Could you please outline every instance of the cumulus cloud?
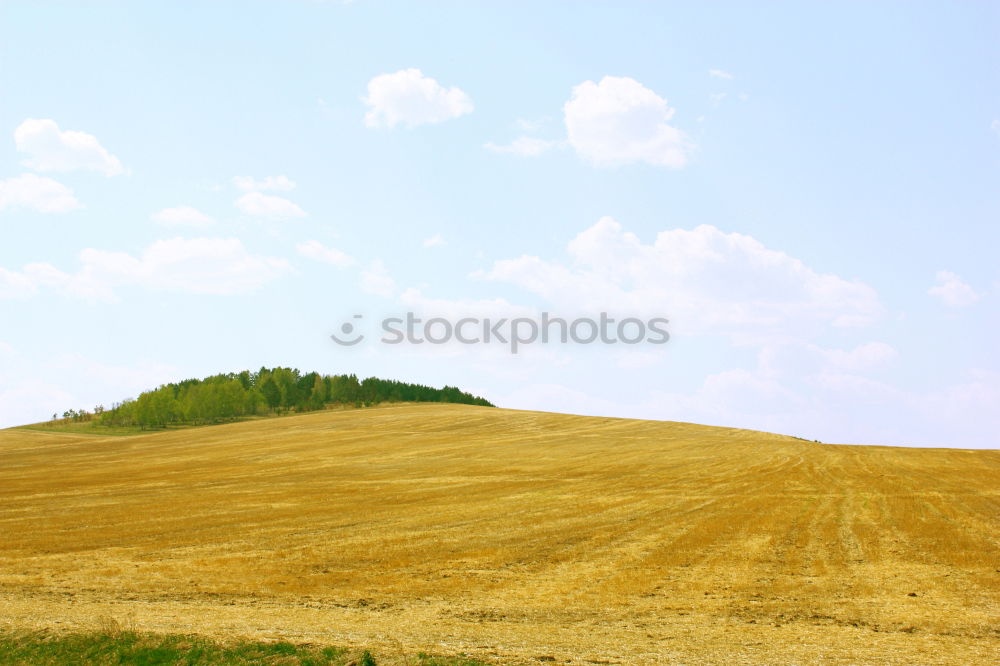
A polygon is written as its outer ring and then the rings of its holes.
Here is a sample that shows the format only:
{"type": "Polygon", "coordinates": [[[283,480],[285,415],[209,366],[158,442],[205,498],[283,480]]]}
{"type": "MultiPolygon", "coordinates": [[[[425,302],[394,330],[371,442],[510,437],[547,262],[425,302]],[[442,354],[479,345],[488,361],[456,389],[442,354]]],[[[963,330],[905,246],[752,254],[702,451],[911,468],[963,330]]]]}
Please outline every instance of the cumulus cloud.
{"type": "Polygon", "coordinates": [[[980,295],[957,275],[949,271],[942,270],[936,273],[937,284],[928,290],[928,294],[937,298],[947,306],[957,308],[972,305],[980,299],[980,295]]]}
{"type": "Polygon", "coordinates": [[[259,191],[290,191],[296,188],[296,183],[283,175],[277,176],[268,176],[259,180],[249,176],[237,176],[233,177],[232,182],[236,188],[246,192],[259,191]]]}
{"type": "Polygon", "coordinates": [[[669,123],[675,112],[664,99],[632,78],[605,76],[600,82],[586,81],[573,88],[571,99],[564,106],[564,117],[570,144],[581,158],[597,166],[613,166],[639,162],[660,166],[679,168],[686,164],[693,146],[683,133],[669,123]]]}
{"type": "Polygon", "coordinates": [[[299,206],[285,198],[263,194],[256,191],[246,193],[236,200],[235,205],[240,211],[252,216],[273,219],[281,219],[300,218],[307,215],[299,206]]]}
{"type": "Polygon", "coordinates": [[[363,100],[370,108],[365,115],[365,122],[368,127],[383,127],[392,128],[400,124],[408,127],[441,122],[473,112],[473,103],[469,96],[457,87],[445,88],[434,79],[423,75],[419,69],[411,68],[388,74],[382,74],[375,77],[368,83],[368,94],[363,100]]]}
{"type": "Polygon", "coordinates": [[[357,263],[352,257],[337,249],[324,246],[323,244],[316,240],[310,240],[296,245],[297,250],[301,255],[314,260],[340,267],[347,267],[357,263]]]}
{"type": "Polygon", "coordinates": [[[175,238],[153,242],[137,256],[122,252],[114,252],[88,248],[79,253],[81,268],[76,273],[67,273],[47,263],[35,263],[24,266],[19,272],[0,269],[0,296],[25,297],[36,293],[39,288],[50,288],[64,294],[90,301],[116,301],[116,288],[123,286],[137,286],[160,291],[221,295],[252,291],[287,272],[290,267],[284,260],[250,254],[239,239],[203,238],[189,239],[175,238]]]}
{"type": "Polygon", "coordinates": [[[534,157],[539,155],[548,150],[555,145],[555,142],[532,137],[522,136],[517,138],[508,145],[498,145],[492,142],[487,142],[484,147],[494,152],[513,154],[528,157],[534,157]]]}
{"type": "Polygon", "coordinates": [[[184,205],[163,209],[152,216],[153,220],[164,226],[179,226],[202,227],[209,226],[215,223],[214,218],[190,206],[184,205]]]}
{"type": "Polygon", "coordinates": [[[0,181],[0,212],[15,209],[26,209],[49,213],[59,213],[72,211],[83,207],[69,188],[50,178],[27,173],[0,181]]]}
{"type": "Polygon", "coordinates": [[[772,250],[750,236],[724,232],[710,225],[660,232],[653,243],[645,244],[608,216],[574,238],[567,246],[570,262],[549,261],[533,256],[498,261],[479,277],[513,283],[565,309],[592,312],[615,309],[642,315],[666,316],[674,329],[688,333],[721,333],[743,342],[810,333],[828,326],[856,326],[870,323],[881,315],[882,307],[875,291],[864,283],[814,271],[800,261],[780,251],[772,250]]]}
{"type": "Polygon", "coordinates": [[[374,260],[369,264],[368,268],[363,271],[361,277],[361,288],[365,292],[385,297],[391,297],[395,291],[395,282],[381,260],[374,260]]]}
{"type": "Polygon", "coordinates": [[[733,75],[726,71],[719,69],[710,69],[709,74],[711,77],[724,79],[729,80],[733,79],[733,75]]]}
{"type": "Polygon", "coordinates": [[[62,171],[85,170],[97,171],[109,177],[121,174],[124,170],[118,158],[108,152],[93,135],[81,131],[60,130],[56,122],[50,119],[27,118],[16,128],[14,135],[17,150],[29,156],[22,164],[38,171],[62,171]]]}

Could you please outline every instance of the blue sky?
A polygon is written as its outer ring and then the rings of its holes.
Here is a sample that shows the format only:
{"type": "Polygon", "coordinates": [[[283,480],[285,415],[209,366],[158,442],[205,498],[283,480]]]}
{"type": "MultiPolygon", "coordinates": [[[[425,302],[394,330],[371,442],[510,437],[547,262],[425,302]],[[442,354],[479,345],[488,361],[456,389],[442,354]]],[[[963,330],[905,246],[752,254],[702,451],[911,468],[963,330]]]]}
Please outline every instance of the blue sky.
{"type": "Polygon", "coordinates": [[[356,2],[88,3],[0,2],[0,377],[0,427],[44,419],[55,411],[110,403],[169,380],[276,364],[462,386],[507,407],[690,421],[767,429],[831,442],[976,447],[997,447],[1000,359],[997,350],[1000,218],[1000,10],[993,3],[433,3],[356,2]],[[334,345],[327,336],[356,313],[368,324],[410,310],[433,316],[635,315],[668,317],[672,338],[667,345],[534,345],[515,355],[494,346],[438,346],[334,345]]]}

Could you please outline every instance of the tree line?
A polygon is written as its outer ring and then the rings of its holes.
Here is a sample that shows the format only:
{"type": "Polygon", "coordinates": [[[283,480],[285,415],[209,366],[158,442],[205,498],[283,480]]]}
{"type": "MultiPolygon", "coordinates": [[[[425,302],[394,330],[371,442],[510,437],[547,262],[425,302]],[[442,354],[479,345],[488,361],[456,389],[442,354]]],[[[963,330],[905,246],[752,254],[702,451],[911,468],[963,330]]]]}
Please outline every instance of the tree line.
{"type": "Polygon", "coordinates": [[[297,369],[280,367],[270,368],[262,367],[259,371],[221,374],[162,385],[157,389],[141,393],[138,398],[125,400],[106,409],[101,405],[92,412],[70,410],[63,414],[64,419],[76,421],[93,421],[99,425],[160,428],[176,424],[208,424],[251,416],[294,411],[301,412],[323,409],[330,405],[368,406],[385,402],[440,402],[495,406],[487,400],[449,386],[439,389],[423,385],[371,377],[359,381],[356,375],[321,375],[315,372],[303,374],[297,369]]]}

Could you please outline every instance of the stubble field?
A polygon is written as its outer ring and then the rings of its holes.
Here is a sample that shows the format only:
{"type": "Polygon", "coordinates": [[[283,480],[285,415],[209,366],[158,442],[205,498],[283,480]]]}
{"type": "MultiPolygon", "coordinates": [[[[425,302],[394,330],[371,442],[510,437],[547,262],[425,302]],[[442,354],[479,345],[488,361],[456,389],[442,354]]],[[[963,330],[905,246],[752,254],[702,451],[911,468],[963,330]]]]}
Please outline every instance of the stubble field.
{"type": "Polygon", "coordinates": [[[389,658],[417,653],[466,654],[495,663],[802,663],[995,663],[1000,647],[1000,452],[837,446],[764,433],[677,423],[598,418],[453,405],[408,405],[312,414],[131,436],[108,436],[23,430],[0,430],[0,630],[91,631],[112,620],[141,630],[371,647],[389,658]]]}

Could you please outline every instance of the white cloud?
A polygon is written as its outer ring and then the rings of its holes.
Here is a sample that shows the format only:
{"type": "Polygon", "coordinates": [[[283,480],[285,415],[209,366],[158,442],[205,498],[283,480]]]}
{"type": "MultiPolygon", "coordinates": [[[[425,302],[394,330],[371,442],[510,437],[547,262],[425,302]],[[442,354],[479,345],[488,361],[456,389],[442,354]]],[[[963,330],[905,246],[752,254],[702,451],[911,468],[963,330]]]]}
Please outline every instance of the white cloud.
{"type": "Polygon", "coordinates": [[[995,132],[1000,137],[1000,119],[996,119],[992,121],[990,126],[991,130],[995,132]]]}
{"type": "Polygon", "coordinates": [[[708,73],[711,77],[725,79],[729,80],[733,79],[733,75],[730,73],[720,69],[710,69],[708,73]]]}
{"type": "Polygon", "coordinates": [[[432,236],[425,239],[422,244],[424,248],[429,248],[437,246],[444,245],[445,241],[443,237],[439,234],[436,234],[432,236]]]}
{"type": "Polygon", "coordinates": [[[109,177],[123,173],[124,169],[118,158],[110,154],[93,135],[77,131],[61,131],[55,121],[48,119],[38,119],[28,118],[19,125],[14,133],[17,150],[30,156],[22,164],[39,171],[59,171],[88,170],[100,172],[109,177]]]}
{"type": "Polygon", "coordinates": [[[789,255],[770,249],[748,235],[724,232],[710,225],[659,232],[653,244],[645,244],[610,217],[603,218],[567,244],[571,262],[546,261],[532,255],[497,262],[482,277],[517,284],[565,310],[595,312],[615,310],[641,316],[665,316],[671,320],[671,330],[689,333],[723,333],[742,343],[792,336],[804,336],[828,326],[855,326],[870,323],[883,313],[876,291],[865,284],[814,271],[789,255]]]}
{"type": "Polygon", "coordinates": [[[681,131],[669,124],[674,112],[661,97],[632,78],[605,76],[600,82],[586,81],[573,88],[571,99],[563,107],[569,143],[581,158],[597,166],[611,166],[640,162],[676,168],[684,167],[693,146],[681,131]]]}
{"type": "Polygon", "coordinates": [[[419,69],[411,68],[388,74],[382,74],[375,77],[368,83],[368,94],[363,101],[371,108],[365,115],[365,122],[368,127],[395,127],[398,123],[410,128],[422,124],[437,123],[471,113],[473,109],[473,103],[467,94],[457,87],[445,88],[432,78],[424,76],[419,69]]]}
{"type": "Polygon", "coordinates": [[[306,213],[297,205],[285,198],[263,194],[259,192],[253,191],[243,195],[234,203],[237,208],[248,215],[273,219],[284,219],[305,217],[306,213]]]}
{"type": "Polygon", "coordinates": [[[289,269],[288,264],[283,260],[251,255],[241,241],[235,238],[200,238],[192,239],[174,238],[153,242],[137,260],[128,254],[85,249],[80,255],[86,270],[90,269],[96,275],[124,283],[139,283],[158,290],[213,294],[224,294],[251,291],[276,278],[289,269]]]}
{"type": "Polygon", "coordinates": [[[980,295],[957,275],[951,272],[942,270],[936,273],[937,284],[928,290],[928,294],[936,297],[949,307],[965,307],[973,304],[980,299],[980,295]]]}
{"type": "Polygon", "coordinates": [[[290,191],[296,188],[296,183],[283,175],[278,176],[269,176],[258,180],[248,176],[236,176],[232,178],[232,183],[236,188],[246,192],[257,191],[290,191]]]}
{"type": "Polygon", "coordinates": [[[340,267],[347,267],[357,263],[352,257],[337,249],[325,247],[323,244],[316,240],[311,240],[296,245],[297,250],[301,255],[314,260],[334,265],[340,267]]]}
{"type": "Polygon", "coordinates": [[[153,220],[164,226],[179,226],[202,227],[209,226],[215,223],[214,218],[190,206],[184,205],[163,209],[152,216],[153,220]]]}
{"type": "Polygon", "coordinates": [[[484,147],[494,152],[515,154],[520,156],[533,157],[537,156],[548,150],[555,145],[555,142],[532,137],[521,136],[517,138],[508,145],[498,145],[491,142],[487,142],[484,147]]]}
{"type": "Polygon", "coordinates": [[[362,272],[361,279],[361,288],[365,292],[385,297],[391,297],[395,291],[395,282],[388,272],[386,268],[381,260],[374,260],[369,265],[367,269],[362,272]]]}
{"type": "Polygon", "coordinates": [[[81,268],[75,273],[66,273],[47,263],[28,264],[19,273],[0,269],[0,296],[13,297],[31,296],[41,287],[47,287],[70,296],[89,301],[115,301],[118,286],[139,286],[154,290],[219,295],[252,291],[287,272],[290,268],[286,261],[250,254],[240,240],[203,238],[189,239],[175,238],[153,242],[137,257],[121,252],[112,252],[88,248],[80,252],[81,268]]]}
{"type": "Polygon", "coordinates": [[[27,173],[0,181],[0,212],[10,209],[24,208],[49,213],[58,213],[72,211],[83,207],[69,188],[50,178],[27,173]]]}

